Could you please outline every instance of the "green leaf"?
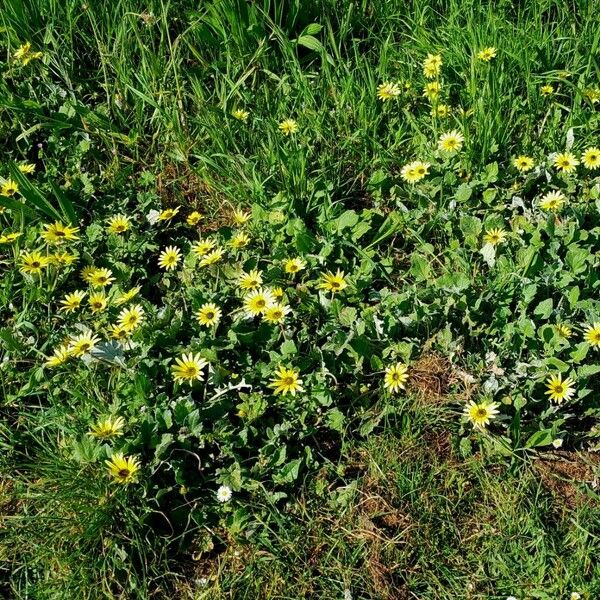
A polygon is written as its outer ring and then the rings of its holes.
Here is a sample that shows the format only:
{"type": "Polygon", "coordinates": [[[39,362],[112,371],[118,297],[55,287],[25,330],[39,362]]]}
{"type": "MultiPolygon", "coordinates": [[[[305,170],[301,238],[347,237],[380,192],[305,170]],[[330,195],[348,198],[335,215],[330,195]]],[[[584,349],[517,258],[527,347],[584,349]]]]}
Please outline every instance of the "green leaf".
{"type": "Polygon", "coordinates": [[[462,183],[457,189],[455,195],[455,200],[460,203],[465,202],[469,200],[472,194],[472,189],[470,185],[462,183]]]}
{"type": "Polygon", "coordinates": [[[344,415],[339,409],[335,408],[327,412],[326,417],[327,425],[333,430],[342,433],[344,428],[345,419],[344,415]]]}
{"type": "Polygon", "coordinates": [[[322,24],[316,23],[312,23],[308,25],[307,25],[304,30],[303,29],[302,35],[315,35],[319,33],[323,28],[322,24]]]}
{"type": "Polygon", "coordinates": [[[291,461],[284,465],[278,473],[274,474],[273,479],[275,483],[279,484],[288,483],[292,483],[298,478],[301,465],[302,465],[303,459],[299,458],[291,461]]]}
{"type": "Polygon", "coordinates": [[[347,210],[335,220],[335,223],[337,231],[340,232],[347,228],[354,227],[359,221],[359,215],[353,210],[347,210]]]}
{"type": "Polygon", "coordinates": [[[551,429],[545,429],[536,432],[531,436],[530,436],[525,445],[525,448],[532,448],[542,446],[550,445],[553,441],[554,437],[551,429]]]}
{"type": "Polygon", "coordinates": [[[321,42],[316,38],[311,35],[301,35],[296,41],[298,45],[303,46],[311,50],[319,52],[323,50],[323,46],[321,42]]]}
{"type": "Polygon", "coordinates": [[[282,343],[280,350],[283,356],[287,356],[292,355],[297,353],[297,349],[296,345],[293,340],[286,340],[286,341],[282,343]]]}
{"type": "Polygon", "coordinates": [[[538,304],[534,310],[534,315],[538,316],[542,319],[548,319],[552,313],[553,305],[553,299],[549,298],[544,300],[538,304]]]}
{"type": "Polygon", "coordinates": [[[410,272],[414,277],[416,281],[424,281],[428,279],[430,275],[431,271],[429,263],[424,257],[418,254],[412,254],[411,259],[411,263],[410,272]]]}

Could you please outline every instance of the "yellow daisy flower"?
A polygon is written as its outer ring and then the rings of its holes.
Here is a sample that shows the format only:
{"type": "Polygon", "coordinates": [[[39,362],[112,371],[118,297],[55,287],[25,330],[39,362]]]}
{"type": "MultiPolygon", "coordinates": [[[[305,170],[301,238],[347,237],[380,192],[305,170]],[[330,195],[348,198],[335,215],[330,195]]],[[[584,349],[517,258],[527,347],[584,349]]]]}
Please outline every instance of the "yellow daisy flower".
{"type": "Polygon", "coordinates": [[[334,294],[341,291],[346,288],[348,284],[345,279],[345,273],[339,269],[338,269],[335,275],[330,271],[321,275],[321,283],[317,287],[320,289],[324,289],[330,291],[334,294]]]}
{"type": "Polygon", "coordinates": [[[41,234],[41,237],[47,242],[53,244],[60,244],[66,241],[72,241],[80,239],[76,235],[80,228],[71,227],[68,225],[64,225],[57,221],[55,223],[43,225],[44,230],[41,234]]]}
{"type": "Polygon", "coordinates": [[[104,287],[112,283],[115,279],[112,275],[112,270],[105,268],[96,268],[89,274],[89,278],[88,280],[92,287],[104,287]]]}
{"type": "Polygon", "coordinates": [[[452,131],[442,134],[439,139],[438,144],[438,148],[443,151],[450,153],[459,151],[462,147],[464,141],[464,137],[461,132],[456,130],[452,130],[452,131]]]}
{"type": "Polygon", "coordinates": [[[288,306],[280,304],[274,304],[270,306],[264,311],[263,318],[265,321],[273,323],[279,323],[283,322],[286,316],[291,310],[288,306]]]}
{"type": "Polygon", "coordinates": [[[235,209],[232,214],[233,223],[237,226],[242,226],[250,220],[251,216],[249,212],[246,212],[240,209],[235,209]]]}
{"type": "Polygon", "coordinates": [[[186,219],[187,224],[191,225],[192,226],[196,225],[203,217],[201,213],[197,211],[194,211],[190,213],[186,219]]]}
{"type": "Polygon", "coordinates": [[[0,244],[7,244],[12,242],[21,237],[22,233],[20,232],[12,232],[14,233],[9,233],[0,235],[0,244]]]}
{"type": "Polygon", "coordinates": [[[489,402],[485,402],[477,403],[472,401],[464,408],[464,413],[475,428],[483,429],[496,417],[499,412],[497,409],[497,403],[489,402]]]}
{"type": "Polygon", "coordinates": [[[247,273],[242,273],[238,279],[238,284],[241,289],[246,290],[251,290],[257,288],[261,286],[263,282],[262,275],[262,271],[255,269],[247,273]]]}
{"type": "Polygon", "coordinates": [[[129,332],[133,331],[139,327],[143,323],[145,311],[141,305],[137,304],[127,308],[122,309],[117,318],[118,325],[129,332]]]}
{"type": "Polygon", "coordinates": [[[507,236],[507,234],[505,230],[501,228],[493,228],[486,230],[483,238],[485,242],[490,244],[494,246],[500,244],[504,242],[507,236]]]}
{"type": "Polygon", "coordinates": [[[294,274],[306,268],[306,263],[302,258],[297,257],[295,258],[287,259],[284,263],[284,268],[285,272],[290,274],[294,274]]]}
{"type": "Polygon", "coordinates": [[[110,475],[114,478],[115,482],[124,485],[134,482],[140,467],[138,459],[130,457],[124,456],[123,453],[114,453],[110,460],[105,460],[105,462],[108,467],[110,475]]]}
{"type": "Polygon", "coordinates": [[[405,388],[405,384],[408,379],[408,369],[406,365],[402,363],[396,363],[387,368],[384,375],[384,388],[390,391],[391,394],[405,388]]]}
{"type": "Polygon", "coordinates": [[[107,298],[103,292],[97,292],[89,296],[88,303],[90,307],[93,314],[103,311],[107,306],[107,298]]]}
{"type": "Polygon", "coordinates": [[[600,149],[596,147],[590,147],[583,152],[581,159],[581,161],[588,170],[594,170],[600,168],[600,149]]]}
{"type": "Polygon", "coordinates": [[[566,339],[569,339],[572,335],[572,329],[567,325],[563,323],[555,324],[555,328],[558,334],[562,337],[566,339]]]}
{"type": "Polygon", "coordinates": [[[548,211],[555,212],[559,210],[565,202],[566,200],[565,196],[559,191],[552,191],[543,196],[539,204],[540,208],[548,211]]]}
{"type": "Polygon", "coordinates": [[[85,282],[90,283],[92,277],[96,270],[96,267],[92,265],[87,265],[82,269],[81,273],[81,277],[85,282]]]}
{"type": "Polygon", "coordinates": [[[89,352],[100,342],[100,338],[96,336],[91,332],[86,332],[71,338],[68,345],[68,350],[72,356],[79,357],[89,352]]]}
{"type": "Polygon", "coordinates": [[[196,317],[200,324],[204,326],[209,327],[216,325],[219,321],[222,314],[221,310],[216,304],[212,303],[204,303],[196,313],[196,317]]]}
{"type": "Polygon", "coordinates": [[[35,172],[36,165],[33,163],[22,163],[18,165],[18,167],[19,171],[24,174],[31,174],[35,172]]]}
{"type": "Polygon", "coordinates": [[[437,77],[440,73],[442,64],[442,57],[439,53],[435,55],[428,53],[427,57],[424,59],[422,67],[423,67],[423,72],[425,76],[430,79],[437,77]]]}
{"type": "Polygon", "coordinates": [[[48,358],[44,365],[48,367],[56,367],[61,365],[65,363],[71,355],[69,348],[65,344],[55,349],[52,356],[48,358]]]}
{"type": "Polygon", "coordinates": [[[415,183],[423,179],[427,175],[429,174],[429,170],[430,164],[418,160],[407,164],[402,168],[401,173],[401,178],[410,183],[415,183]]]}
{"type": "Polygon", "coordinates": [[[513,159],[513,164],[518,171],[523,172],[527,172],[531,170],[534,166],[534,159],[530,157],[524,155],[520,155],[513,159]]]}
{"type": "Polygon", "coordinates": [[[27,65],[31,60],[38,59],[42,57],[43,53],[38,51],[33,53],[31,50],[31,42],[26,42],[25,44],[21,45],[13,55],[14,58],[20,61],[23,65],[27,65]]]}
{"type": "Polygon", "coordinates": [[[562,403],[566,398],[567,401],[572,398],[576,391],[574,384],[574,380],[568,377],[563,380],[561,374],[556,375],[550,375],[546,381],[547,387],[546,395],[548,395],[550,400],[558,404],[562,403]]]}
{"type": "Polygon", "coordinates": [[[595,322],[591,324],[584,326],[584,339],[592,346],[596,347],[600,347],[600,322],[595,322]]]}
{"type": "Polygon", "coordinates": [[[122,431],[125,425],[125,420],[121,417],[114,418],[108,417],[91,426],[88,435],[101,439],[109,439],[120,436],[122,435],[122,431]]]}
{"type": "Polygon", "coordinates": [[[220,261],[224,255],[224,251],[219,248],[215,248],[214,250],[205,255],[202,259],[199,264],[200,267],[208,266],[216,263],[220,261]]]}
{"type": "Polygon", "coordinates": [[[433,107],[432,106],[431,115],[436,116],[440,118],[447,118],[450,114],[452,109],[449,105],[440,103],[433,107]]]}
{"type": "Polygon", "coordinates": [[[299,372],[292,368],[288,369],[282,366],[279,366],[275,373],[275,377],[271,381],[269,387],[273,388],[276,395],[279,394],[285,395],[289,393],[295,396],[297,392],[303,392],[302,381],[299,377],[299,372]]]}
{"type": "Polygon", "coordinates": [[[298,130],[298,125],[296,121],[292,119],[285,119],[279,123],[278,128],[284,135],[288,136],[297,132],[298,130]]]}
{"type": "Polygon", "coordinates": [[[489,62],[497,56],[497,51],[495,47],[487,47],[478,52],[477,58],[485,62],[489,62]]]}
{"type": "Polygon", "coordinates": [[[9,179],[4,181],[0,187],[0,195],[10,197],[14,195],[19,191],[19,187],[16,182],[9,178],[9,179]]]}
{"type": "Polygon", "coordinates": [[[245,296],[243,304],[244,310],[248,316],[253,317],[263,314],[269,307],[275,304],[275,299],[270,290],[260,288],[251,292],[245,296]]]}
{"type": "Polygon", "coordinates": [[[215,247],[216,243],[213,239],[207,239],[206,240],[202,240],[192,245],[192,252],[199,257],[203,257],[207,254],[215,247]]]}
{"type": "Polygon", "coordinates": [[[273,296],[276,300],[280,300],[284,296],[284,292],[282,288],[280,287],[276,287],[271,289],[273,296]]]}
{"type": "Polygon", "coordinates": [[[192,353],[184,354],[180,357],[176,358],[175,364],[172,368],[172,374],[176,382],[177,381],[183,381],[192,385],[193,381],[203,381],[204,377],[202,371],[208,363],[199,353],[195,354],[192,353]]]}
{"type": "Polygon", "coordinates": [[[236,109],[232,111],[232,116],[238,120],[242,121],[243,122],[247,122],[250,114],[248,111],[240,109],[236,109]]]}
{"type": "Polygon", "coordinates": [[[120,234],[124,233],[130,229],[130,219],[127,215],[119,214],[112,217],[108,220],[108,225],[107,230],[109,233],[120,234]]]}
{"type": "Polygon", "coordinates": [[[78,258],[75,254],[65,251],[61,252],[57,252],[49,255],[48,258],[51,264],[59,265],[63,265],[67,266],[72,264],[78,258]]]}
{"type": "Polygon", "coordinates": [[[158,221],[169,221],[175,217],[178,214],[180,207],[176,207],[172,208],[169,208],[162,211],[160,213],[157,218],[158,221]]]}
{"type": "Polygon", "coordinates": [[[390,82],[386,82],[379,85],[377,89],[377,97],[384,102],[395,98],[399,96],[401,92],[400,88],[397,83],[390,82]]]}
{"type": "Polygon", "coordinates": [[[72,293],[66,294],[63,300],[61,300],[61,305],[60,310],[67,312],[73,312],[80,308],[82,302],[86,295],[86,292],[82,291],[76,291],[72,293]]]}
{"type": "Polygon", "coordinates": [[[177,247],[173,246],[168,246],[161,253],[159,256],[158,265],[168,271],[175,269],[181,258],[181,251],[177,247]]]}
{"type": "Polygon", "coordinates": [[[579,160],[575,156],[575,155],[569,152],[557,154],[554,159],[554,165],[560,172],[570,173],[576,170],[577,165],[579,165],[579,160]]]}
{"type": "Polygon", "coordinates": [[[108,333],[111,338],[117,340],[123,340],[129,337],[131,331],[119,325],[115,324],[108,325],[108,333]]]}
{"type": "Polygon", "coordinates": [[[431,101],[437,99],[441,90],[441,83],[437,81],[427,82],[423,89],[423,96],[427,98],[431,101]]]}
{"type": "Polygon", "coordinates": [[[243,248],[248,245],[250,241],[250,237],[246,233],[242,232],[239,232],[231,239],[230,244],[233,248],[238,249],[243,248]]]}
{"type": "Polygon", "coordinates": [[[549,96],[553,94],[554,93],[554,89],[552,85],[547,84],[540,87],[540,91],[541,95],[545,96],[549,96]]]}
{"type": "Polygon", "coordinates": [[[49,259],[38,251],[33,251],[31,252],[22,252],[20,259],[20,272],[26,274],[40,274],[42,270],[47,267],[49,263],[49,259]]]}

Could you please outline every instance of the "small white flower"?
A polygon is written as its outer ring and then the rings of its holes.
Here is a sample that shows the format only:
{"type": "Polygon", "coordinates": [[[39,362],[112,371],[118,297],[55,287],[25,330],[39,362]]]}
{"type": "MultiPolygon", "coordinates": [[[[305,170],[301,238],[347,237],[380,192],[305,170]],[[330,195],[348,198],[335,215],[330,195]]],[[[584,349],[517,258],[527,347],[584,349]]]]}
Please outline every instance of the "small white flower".
{"type": "Polygon", "coordinates": [[[557,438],[552,441],[552,445],[555,449],[559,449],[563,444],[563,439],[559,438],[557,438]]]}
{"type": "Polygon", "coordinates": [[[160,211],[153,209],[147,213],[146,218],[151,225],[154,225],[158,220],[159,214],[160,216],[160,211]]]}
{"type": "Polygon", "coordinates": [[[570,600],[579,600],[581,599],[581,595],[577,592],[572,592],[570,596],[570,600]]]}
{"type": "Polygon", "coordinates": [[[343,600],[353,600],[353,597],[351,592],[350,589],[345,589],[344,592],[344,596],[343,600]]]}
{"type": "Polygon", "coordinates": [[[223,503],[227,502],[231,499],[232,495],[232,491],[230,487],[224,485],[219,487],[216,493],[217,499],[219,502],[223,503]]]}
{"type": "Polygon", "coordinates": [[[510,596],[505,599],[507,600],[518,600],[517,598],[513,596],[510,596]]]}

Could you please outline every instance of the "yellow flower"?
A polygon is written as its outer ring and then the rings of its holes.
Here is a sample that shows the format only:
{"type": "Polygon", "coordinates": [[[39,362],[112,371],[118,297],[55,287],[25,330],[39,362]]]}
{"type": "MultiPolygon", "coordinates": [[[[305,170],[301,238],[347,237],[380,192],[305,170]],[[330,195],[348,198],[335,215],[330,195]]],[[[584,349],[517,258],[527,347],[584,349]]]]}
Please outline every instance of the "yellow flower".
{"type": "Polygon", "coordinates": [[[440,103],[433,107],[432,106],[431,115],[436,116],[440,118],[446,118],[450,115],[451,111],[451,107],[449,105],[440,103]]]}
{"type": "Polygon", "coordinates": [[[513,164],[518,171],[522,172],[526,172],[531,170],[534,166],[534,162],[533,158],[523,155],[521,155],[513,159],[513,164]]]}
{"type": "Polygon", "coordinates": [[[47,267],[49,263],[49,259],[38,251],[33,251],[31,252],[23,252],[20,258],[20,271],[25,274],[39,274],[43,269],[47,267]]]}
{"type": "Polygon", "coordinates": [[[92,265],[87,265],[89,266],[84,267],[81,272],[81,278],[88,283],[90,283],[93,275],[96,271],[96,267],[92,265]]]}
{"type": "Polygon", "coordinates": [[[236,109],[232,111],[232,116],[237,119],[243,122],[247,122],[250,113],[248,111],[240,109],[236,109]]]}
{"type": "Polygon", "coordinates": [[[87,332],[71,338],[68,345],[69,352],[74,356],[79,357],[92,350],[101,340],[91,332],[87,332]]]}
{"type": "Polygon", "coordinates": [[[123,417],[118,417],[114,419],[111,416],[91,426],[90,430],[88,434],[95,438],[104,439],[108,439],[121,436],[125,423],[123,417]]]}
{"type": "Polygon", "coordinates": [[[110,460],[105,460],[106,465],[108,466],[110,475],[115,479],[115,482],[123,485],[131,483],[136,480],[136,475],[140,467],[138,459],[130,457],[124,456],[123,453],[114,453],[110,460]]]}
{"type": "Polygon", "coordinates": [[[31,52],[31,42],[26,42],[25,44],[21,45],[13,55],[14,59],[20,60],[23,65],[26,65],[32,60],[41,58],[43,54],[42,52],[31,52]]]}
{"type": "Polygon", "coordinates": [[[242,232],[238,232],[230,241],[231,246],[236,249],[240,249],[248,245],[250,241],[250,237],[246,233],[242,232]]]}
{"type": "Polygon", "coordinates": [[[119,314],[117,318],[118,325],[129,332],[133,331],[141,325],[144,319],[144,315],[145,311],[141,305],[137,304],[128,308],[124,308],[119,314]]]}
{"type": "Polygon", "coordinates": [[[61,365],[65,363],[71,355],[69,348],[64,345],[55,349],[53,355],[47,359],[47,360],[44,364],[48,367],[56,367],[61,365]]]}
{"type": "Polygon", "coordinates": [[[423,89],[423,96],[428,98],[431,101],[437,99],[441,90],[441,84],[437,81],[433,81],[426,84],[423,89]]]}
{"type": "Polygon", "coordinates": [[[341,291],[346,288],[348,284],[345,280],[345,276],[344,272],[338,269],[336,274],[334,274],[330,271],[321,275],[321,283],[317,287],[320,289],[324,289],[330,291],[334,294],[341,291]]]}
{"type": "Polygon", "coordinates": [[[202,267],[214,264],[218,262],[222,259],[224,253],[222,249],[217,248],[205,255],[200,262],[198,266],[202,267]]]}
{"type": "Polygon", "coordinates": [[[483,238],[485,242],[490,244],[494,246],[499,244],[505,241],[507,234],[505,230],[501,228],[493,228],[486,230],[483,238]]]}
{"type": "Polygon", "coordinates": [[[540,87],[540,91],[541,95],[545,96],[549,96],[553,94],[554,93],[554,89],[552,85],[547,84],[540,87]]]}
{"type": "Polygon", "coordinates": [[[18,184],[10,178],[3,182],[0,188],[0,195],[10,197],[16,194],[19,190],[18,184]]]}
{"type": "Polygon", "coordinates": [[[73,312],[80,308],[82,302],[87,292],[81,291],[76,291],[70,294],[66,294],[63,300],[61,300],[61,306],[60,310],[67,312],[73,312]]]}
{"type": "Polygon", "coordinates": [[[495,47],[486,47],[477,53],[477,58],[485,62],[489,62],[497,56],[497,51],[495,47]]]}
{"type": "Polygon", "coordinates": [[[187,224],[191,225],[192,226],[196,225],[203,217],[201,213],[197,211],[192,211],[188,216],[186,220],[187,224]]]}
{"type": "Polygon", "coordinates": [[[126,303],[138,295],[141,289],[141,286],[135,286],[115,299],[114,303],[116,306],[120,306],[126,303]]]}
{"type": "Polygon", "coordinates": [[[278,128],[283,134],[288,136],[297,132],[298,130],[298,125],[296,121],[292,119],[285,119],[279,123],[278,128]]]}
{"type": "Polygon", "coordinates": [[[280,304],[274,304],[270,306],[264,311],[263,318],[265,321],[275,323],[280,323],[284,321],[286,315],[290,312],[290,308],[288,306],[280,304]]]}
{"type": "Polygon", "coordinates": [[[271,289],[271,291],[273,295],[276,300],[281,300],[279,299],[283,298],[284,292],[282,288],[280,287],[276,287],[271,289]]]}
{"type": "Polygon", "coordinates": [[[210,327],[217,324],[220,319],[222,312],[220,308],[216,304],[212,303],[204,303],[196,313],[196,317],[200,324],[207,327],[210,327]]]}
{"type": "Polygon", "coordinates": [[[249,221],[251,217],[250,213],[246,212],[240,209],[234,209],[232,215],[233,223],[238,226],[241,226],[245,224],[249,221]]]}
{"type": "Polygon", "coordinates": [[[98,292],[91,295],[88,300],[88,303],[93,314],[103,311],[107,306],[107,298],[103,292],[98,292]]]}
{"type": "Polygon", "coordinates": [[[600,149],[596,147],[591,147],[586,149],[582,155],[581,160],[585,167],[590,170],[594,170],[600,167],[600,149]]]}
{"type": "Polygon", "coordinates": [[[109,233],[120,234],[124,233],[130,229],[130,219],[127,215],[119,214],[108,219],[108,225],[107,230],[109,233]]]}
{"type": "Polygon", "coordinates": [[[216,245],[215,241],[209,239],[205,239],[207,240],[202,240],[192,245],[192,252],[198,256],[202,257],[209,253],[216,245]]]}
{"type": "Polygon", "coordinates": [[[0,244],[7,244],[12,242],[19,238],[22,234],[21,232],[12,232],[14,233],[9,233],[0,235],[0,244]]]}
{"type": "Polygon", "coordinates": [[[483,429],[496,417],[499,412],[497,409],[498,404],[491,402],[485,402],[477,403],[472,401],[465,407],[464,412],[468,419],[476,428],[483,429]]]}
{"type": "Polygon", "coordinates": [[[95,268],[89,275],[89,283],[94,287],[104,287],[112,283],[115,279],[112,275],[112,270],[105,268],[95,268]]]}
{"type": "Polygon", "coordinates": [[[22,163],[18,165],[18,167],[19,171],[24,174],[31,174],[35,172],[36,165],[33,163],[22,163]]]}
{"type": "Polygon", "coordinates": [[[561,374],[549,376],[546,382],[547,391],[545,393],[548,395],[550,400],[555,402],[558,404],[562,403],[565,399],[570,400],[575,393],[574,380],[568,377],[564,381],[561,374]]]}
{"type": "Polygon", "coordinates": [[[386,82],[379,85],[377,89],[377,94],[378,98],[385,102],[399,96],[401,92],[398,84],[391,82],[386,82]]]}
{"type": "Polygon", "coordinates": [[[584,90],[582,94],[588,101],[594,104],[600,101],[600,88],[589,88],[584,90]]]}
{"type": "Polygon", "coordinates": [[[590,325],[585,325],[584,330],[584,338],[591,346],[600,347],[600,322],[595,322],[590,325]]]}
{"type": "Polygon", "coordinates": [[[129,336],[131,332],[120,325],[113,324],[108,326],[108,332],[111,338],[117,340],[121,340],[125,339],[129,336]]]}
{"type": "Polygon", "coordinates": [[[47,242],[53,244],[60,244],[66,241],[72,241],[80,239],[76,235],[80,228],[68,226],[57,221],[51,224],[47,224],[43,225],[44,230],[41,234],[41,237],[47,242]]]}
{"type": "Polygon", "coordinates": [[[407,164],[402,168],[401,173],[401,178],[410,183],[415,183],[423,179],[429,172],[430,164],[418,160],[407,164]]]}
{"type": "Polygon", "coordinates": [[[77,259],[76,255],[66,251],[62,251],[64,252],[59,252],[51,254],[48,258],[51,264],[62,265],[69,265],[73,263],[77,259]]]}
{"type": "Polygon", "coordinates": [[[384,375],[384,388],[389,390],[391,394],[405,388],[405,384],[408,379],[408,369],[406,365],[402,363],[396,363],[387,368],[384,375]]]}
{"type": "Polygon", "coordinates": [[[243,306],[245,311],[248,316],[252,317],[264,314],[267,308],[275,304],[275,299],[270,290],[260,288],[251,292],[245,296],[243,306]]]}
{"type": "Polygon", "coordinates": [[[555,325],[555,328],[558,334],[562,337],[566,339],[570,338],[572,335],[572,329],[568,326],[565,324],[561,323],[555,325]]]}
{"type": "Polygon", "coordinates": [[[168,221],[170,220],[177,215],[179,211],[179,207],[175,207],[173,208],[169,208],[164,210],[160,212],[159,216],[157,218],[158,221],[168,221]]]}
{"type": "Polygon", "coordinates": [[[175,380],[188,382],[191,386],[194,380],[203,381],[204,378],[202,371],[208,363],[199,353],[195,354],[195,355],[191,353],[185,354],[175,360],[175,364],[172,368],[172,374],[175,380]]]}
{"type": "Polygon", "coordinates": [[[440,54],[433,55],[428,53],[427,57],[425,58],[422,66],[425,77],[430,79],[434,78],[438,76],[440,72],[442,64],[442,58],[440,54]]]}
{"type": "Polygon", "coordinates": [[[299,372],[291,368],[290,369],[280,366],[275,373],[275,377],[271,381],[269,387],[273,388],[276,395],[280,394],[284,395],[290,393],[295,396],[297,392],[303,392],[302,381],[299,377],[299,372]]]}
{"type": "Polygon", "coordinates": [[[566,200],[565,196],[559,191],[552,191],[543,196],[539,204],[540,208],[548,211],[555,212],[559,210],[565,202],[566,200]]]}
{"type": "Polygon", "coordinates": [[[168,246],[161,253],[159,256],[158,265],[168,271],[175,269],[177,265],[181,258],[181,251],[177,247],[173,246],[168,246]]]}
{"type": "Polygon", "coordinates": [[[284,264],[284,268],[285,272],[290,274],[294,274],[306,268],[306,262],[297,256],[296,258],[287,259],[284,264]]]}
{"type": "Polygon", "coordinates": [[[579,165],[579,162],[573,153],[567,152],[557,154],[554,159],[554,165],[558,170],[562,172],[569,173],[575,171],[577,165],[579,165]]]}
{"type": "Polygon", "coordinates": [[[439,139],[438,144],[438,148],[443,151],[448,153],[455,152],[459,151],[462,147],[464,141],[464,137],[461,132],[456,130],[452,130],[452,131],[442,134],[439,139]]]}
{"type": "Polygon", "coordinates": [[[244,290],[251,290],[257,288],[261,286],[263,282],[262,276],[262,272],[258,270],[254,269],[247,273],[242,273],[238,279],[238,283],[240,288],[244,290]]]}

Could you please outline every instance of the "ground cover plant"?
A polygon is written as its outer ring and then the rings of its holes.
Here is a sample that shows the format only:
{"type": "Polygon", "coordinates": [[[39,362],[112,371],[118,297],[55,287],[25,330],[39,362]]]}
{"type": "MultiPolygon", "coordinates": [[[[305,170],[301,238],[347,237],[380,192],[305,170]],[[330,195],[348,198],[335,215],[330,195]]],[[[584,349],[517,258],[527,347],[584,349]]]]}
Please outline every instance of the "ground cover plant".
{"type": "Polygon", "coordinates": [[[1,3],[0,123],[4,144],[0,173],[0,354],[3,592],[14,598],[425,598],[595,598],[600,590],[600,575],[592,556],[598,549],[599,349],[600,99],[598,3],[532,2],[288,2],[194,1],[95,3],[11,0],[1,3]]]}

